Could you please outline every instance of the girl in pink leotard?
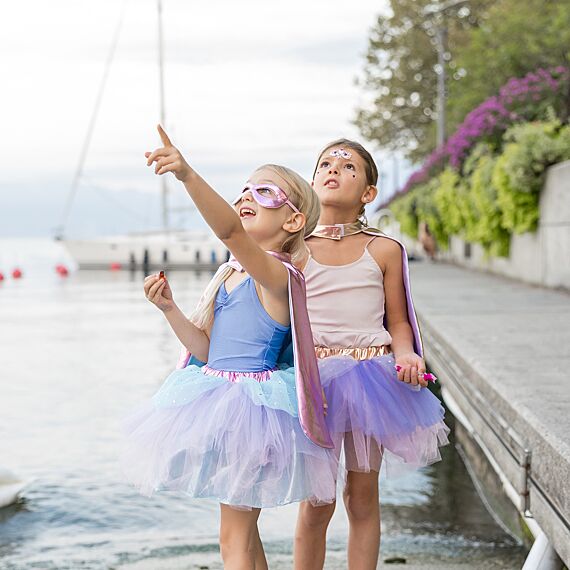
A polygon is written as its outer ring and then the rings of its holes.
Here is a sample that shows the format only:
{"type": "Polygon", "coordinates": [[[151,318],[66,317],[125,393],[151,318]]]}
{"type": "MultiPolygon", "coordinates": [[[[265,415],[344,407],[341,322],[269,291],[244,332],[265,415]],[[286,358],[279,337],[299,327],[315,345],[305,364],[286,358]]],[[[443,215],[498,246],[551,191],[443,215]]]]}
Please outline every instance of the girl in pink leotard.
{"type": "MultiPolygon", "coordinates": [[[[344,450],[344,463],[347,473],[344,499],[349,519],[348,565],[351,570],[373,570],[377,567],[380,539],[380,520],[378,477],[381,463],[401,463],[417,467],[440,460],[439,446],[446,443],[449,430],[443,421],[444,410],[439,401],[426,387],[428,380],[435,379],[426,372],[420,333],[410,293],[406,253],[403,244],[366,225],[363,206],[376,198],[377,168],[370,154],[357,142],[341,139],[328,144],[320,155],[314,172],[313,185],[322,205],[318,227],[306,241],[307,255],[302,265],[307,284],[307,303],[323,387],[328,405],[327,423],[339,456],[344,450]]],[[[296,570],[321,570],[324,564],[327,526],[334,511],[335,505],[317,506],[302,502],[298,518],[295,551],[296,570]]]]}

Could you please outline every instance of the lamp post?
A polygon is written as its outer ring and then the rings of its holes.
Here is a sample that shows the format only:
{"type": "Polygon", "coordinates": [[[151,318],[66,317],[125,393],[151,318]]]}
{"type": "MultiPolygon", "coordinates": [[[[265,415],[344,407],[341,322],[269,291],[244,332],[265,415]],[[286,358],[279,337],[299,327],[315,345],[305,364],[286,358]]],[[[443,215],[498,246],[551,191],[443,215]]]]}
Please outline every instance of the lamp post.
{"type": "Polygon", "coordinates": [[[445,141],[446,115],[446,80],[445,53],[445,49],[447,41],[447,27],[439,22],[436,26],[436,44],[437,48],[439,72],[437,86],[437,146],[439,147],[443,145],[445,141]]]}
{"type": "Polygon", "coordinates": [[[437,86],[437,146],[439,147],[443,145],[445,141],[446,115],[446,65],[445,58],[447,39],[447,27],[445,21],[446,12],[451,9],[469,3],[469,0],[452,0],[448,2],[441,2],[426,6],[422,12],[426,16],[432,16],[430,22],[435,28],[435,36],[439,70],[437,86]]]}

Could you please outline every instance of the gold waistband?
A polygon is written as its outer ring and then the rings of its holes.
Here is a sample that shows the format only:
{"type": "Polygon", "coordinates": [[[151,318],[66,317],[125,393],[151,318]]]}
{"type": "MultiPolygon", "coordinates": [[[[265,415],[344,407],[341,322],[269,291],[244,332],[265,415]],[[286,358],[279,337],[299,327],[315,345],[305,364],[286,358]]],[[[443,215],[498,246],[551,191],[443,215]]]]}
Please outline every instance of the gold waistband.
{"type": "Polygon", "coordinates": [[[314,347],[317,358],[321,359],[333,356],[349,356],[357,360],[364,360],[392,353],[390,345],[380,345],[382,346],[377,346],[357,348],[333,348],[321,346],[314,347]]]}

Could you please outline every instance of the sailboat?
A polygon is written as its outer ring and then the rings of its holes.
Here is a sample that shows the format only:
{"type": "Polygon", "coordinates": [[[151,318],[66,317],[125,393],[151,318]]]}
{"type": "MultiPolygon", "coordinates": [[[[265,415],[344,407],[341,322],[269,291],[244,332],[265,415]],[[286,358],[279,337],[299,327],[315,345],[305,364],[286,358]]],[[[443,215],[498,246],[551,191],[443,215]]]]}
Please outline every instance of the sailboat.
{"type": "Polygon", "coordinates": [[[12,472],[5,468],[0,467],[0,508],[8,506],[16,502],[21,492],[26,485],[26,482],[22,480],[12,472]]]}
{"type": "MultiPolygon", "coordinates": [[[[161,231],[143,232],[89,239],[69,239],[65,237],[65,228],[75,196],[78,190],[87,153],[107,80],[110,67],[115,53],[123,18],[125,3],[113,39],[96,101],[71,187],[56,234],[55,239],[61,243],[78,265],[79,269],[153,269],[179,269],[214,270],[227,258],[227,251],[223,244],[207,229],[200,231],[177,230],[170,227],[167,176],[161,176],[161,199],[162,227],[161,231]]],[[[160,100],[160,123],[165,126],[165,115],[162,7],[162,0],[157,0],[158,22],[158,51],[160,100]]]]}

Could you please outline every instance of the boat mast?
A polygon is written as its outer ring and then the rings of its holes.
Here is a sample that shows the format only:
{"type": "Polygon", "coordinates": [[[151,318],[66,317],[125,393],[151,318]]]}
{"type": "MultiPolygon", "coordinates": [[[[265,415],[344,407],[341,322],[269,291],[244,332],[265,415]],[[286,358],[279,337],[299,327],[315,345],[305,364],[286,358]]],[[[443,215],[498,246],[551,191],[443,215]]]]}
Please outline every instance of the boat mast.
{"type": "MultiPolygon", "coordinates": [[[[162,0],[157,0],[158,18],[158,41],[159,75],[159,93],[160,115],[160,123],[165,129],[166,127],[164,87],[163,42],[162,11],[162,0]]],[[[163,230],[168,231],[169,227],[168,200],[168,195],[167,176],[160,176],[161,182],[161,200],[162,222],[163,230]]]]}
{"type": "Polygon", "coordinates": [[[104,68],[103,74],[86,134],[74,176],[59,223],[55,230],[55,239],[60,240],[64,239],[64,235],[68,220],[75,197],[78,191],[82,176],[85,163],[101,105],[111,66],[116,50],[123,22],[127,0],[124,0],[104,68]]]}

